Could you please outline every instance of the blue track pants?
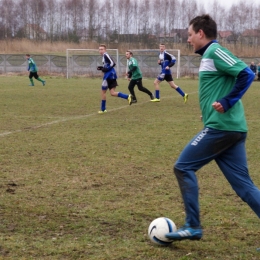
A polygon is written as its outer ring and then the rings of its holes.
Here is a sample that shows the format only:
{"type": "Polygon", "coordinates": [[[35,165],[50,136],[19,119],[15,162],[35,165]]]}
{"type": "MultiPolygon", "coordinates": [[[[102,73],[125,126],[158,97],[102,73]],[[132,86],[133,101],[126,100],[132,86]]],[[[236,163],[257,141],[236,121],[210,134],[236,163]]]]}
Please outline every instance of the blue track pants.
{"type": "Polygon", "coordinates": [[[205,128],[197,135],[196,135],[184,149],[174,166],[174,172],[178,180],[184,203],[186,215],[186,223],[193,227],[200,227],[199,204],[198,200],[199,192],[197,180],[195,172],[214,159],[234,190],[241,199],[248,204],[260,219],[260,191],[253,183],[248,173],[247,161],[246,157],[245,142],[247,133],[237,132],[222,131],[209,128],[205,128]]]}

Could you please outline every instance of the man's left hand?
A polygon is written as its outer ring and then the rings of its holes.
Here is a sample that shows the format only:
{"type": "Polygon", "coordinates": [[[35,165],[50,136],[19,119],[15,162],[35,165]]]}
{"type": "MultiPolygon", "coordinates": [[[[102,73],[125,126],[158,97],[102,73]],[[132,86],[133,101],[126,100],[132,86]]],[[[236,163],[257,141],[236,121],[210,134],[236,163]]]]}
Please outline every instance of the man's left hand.
{"type": "Polygon", "coordinates": [[[224,113],[225,112],[223,107],[221,103],[217,102],[214,102],[212,105],[212,106],[216,111],[220,113],[224,113]]]}

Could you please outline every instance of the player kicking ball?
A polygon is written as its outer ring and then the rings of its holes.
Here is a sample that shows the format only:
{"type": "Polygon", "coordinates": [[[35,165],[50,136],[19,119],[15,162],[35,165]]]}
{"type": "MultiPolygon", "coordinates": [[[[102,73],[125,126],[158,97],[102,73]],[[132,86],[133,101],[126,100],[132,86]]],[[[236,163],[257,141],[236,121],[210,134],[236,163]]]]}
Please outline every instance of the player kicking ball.
{"type": "Polygon", "coordinates": [[[106,51],[106,45],[102,44],[99,47],[99,54],[102,55],[102,60],[103,66],[99,66],[98,65],[97,70],[101,70],[104,74],[103,79],[101,90],[101,110],[97,113],[102,114],[107,112],[106,107],[106,95],[107,89],[109,89],[111,96],[118,97],[128,100],[129,105],[133,104],[132,103],[132,97],[130,93],[130,95],[115,91],[116,86],[118,86],[117,81],[117,76],[116,72],[114,68],[116,64],[110,56],[106,51]]]}
{"type": "Polygon", "coordinates": [[[34,61],[30,56],[30,54],[26,54],[25,57],[27,59],[28,63],[29,78],[31,83],[29,86],[34,86],[33,76],[36,80],[37,80],[41,82],[44,87],[46,83],[46,81],[42,80],[38,75],[38,69],[35,62],[34,61]]]}
{"type": "Polygon", "coordinates": [[[184,103],[186,103],[188,99],[188,94],[184,93],[181,88],[176,85],[173,80],[172,74],[170,68],[175,64],[176,60],[176,58],[165,50],[165,44],[161,43],[159,46],[160,51],[158,63],[161,67],[161,72],[155,80],[154,82],[155,90],[155,98],[150,101],[155,102],[160,102],[160,88],[159,84],[163,81],[166,80],[169,85],[174,89],[183,97],[184,101],[184,103]]]}
{"type": "MultiPolygon", "coordinates": [[[[199,99],[204,127],[185,147],[174,166],[174,172],[179,185],[184,204],[186,216],[184,226],[176,231],[166,234],[167,238],[173,240],[181,240],[185,239],[196,240],[201,239],[203,235],[203,231],[201,225],[199,203],[199,189],[196,172],[205,165],[214,160],[233,189],[236,193],[252,210],[260,219],[260,190],[253,182],[249,175],[245,145],[248,130],[246,121],[244,108],[241,99],[250,86],[254,79],[255,75],[246,64],[231,53],[217,42],[217,23],[208,15],[202,15],[194,18],[189,22],[188,37],[188,42],[193,46],[195,53],[202,55],[199,74],[199,99]]],[[[255,229],[258,233],[260,228],[256,225],[255,229]]]]}
{"type": "Polygon", "coordinates": [[[146,88],[143,86],[142,81],[142,74],[137,62],[137,60],[133,57],[133,53],[132,52],[128,50],[125,55],[128,61],[128,70],[129,70],[126,76],[130,82],[128,88],[132,96],[132,103],[136,103],[137,101],[136,96],[134,90],[135,85],[137,85],[138,89],[143,92],[149,95],[151,100],[155,99],[154,98],[153,94],[146,88]]]}

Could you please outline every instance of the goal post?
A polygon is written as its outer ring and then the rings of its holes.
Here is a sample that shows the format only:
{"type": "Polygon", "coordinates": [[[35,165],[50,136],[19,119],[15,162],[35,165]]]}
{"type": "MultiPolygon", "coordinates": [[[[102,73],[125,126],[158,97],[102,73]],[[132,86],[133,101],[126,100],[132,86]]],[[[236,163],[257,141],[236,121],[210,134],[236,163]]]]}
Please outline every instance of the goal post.
{"type": "MultiPolygon", "coordinates": [[[[71,77],[80,75],[91,76],[96,76],[100,75],[100,71],[96,70],[97,66],[101,66],[102,64],[102,57],[99,53],[98,49],[66,49],[66,59],[67,77],[68,80],[71,77]]],[[[107,49],[108,54],[114,59],[115,59],[117,72],[120,73],[120,70],[119,61],[120,63],[118,49],[107,49]]]]}
{"type": "MultiPolygon", "coordinates": [[[[158,65],[158,59],[160,51],[157,49],[131,49],[131,52],[133,52],[133,57],[137,59],[140,68],[144,76],[151,77],[155,77],[159,70],[158,65]]],[[[167,49],[166,51],[173,55],[176,59],[176,64],[172,67],[171,68],[172,72],[176,75],[176,78],[180,78],[180,50],[178,49],[167,49]]],[[[126,65],[126,69],[127,71],[128,64],[127,62],[126,65]]]]}

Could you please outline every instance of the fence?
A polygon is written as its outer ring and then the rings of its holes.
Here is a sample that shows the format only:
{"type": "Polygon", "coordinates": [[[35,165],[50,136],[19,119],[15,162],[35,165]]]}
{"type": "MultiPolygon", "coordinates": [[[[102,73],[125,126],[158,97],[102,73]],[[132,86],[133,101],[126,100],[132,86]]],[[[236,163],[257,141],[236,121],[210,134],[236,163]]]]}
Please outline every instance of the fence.
{"type": "MultiPolygon", "coordinates": [[[[43,72],[51,74],[55,74],[56,73],[66,75],[67,69],[66,56],[52,55],[32,55],[32,57],[36,63],[38,67],[40,72],[43,72]]],[[[95,76],[99,76],[100,72],[96,70],[96,65],[100,60],[100,55],[81,55],[80,59],[76,56],[71,57],[73,60],[73,75],[95,76]]],[[[27,61],[24,55],[14,54],[0,54],[0,74],[19,73],[27,71],[27,61]]],[[[182,55],[180,62],[180,76],[191,75],[195,75],[198,73],[201,57],[193,55],[182,55]]],[[[155,77],[157,73],[159,73],[160,68],[157,64],[157,58],[151,57],[139,57],[138,60],[143,60],[140,64],[144,77],[155,77]]],[[[126,69],[126,59],[124,55],[119,55],[119,64],[117,73],[119,77],[124,76],[126,69]]],[[[255,58],[245,57],[240,57],[246,64],[250,64],[252,60],[256,64],[260,63],[260,57],[255,58]]],[[[177,68],[173,67],[173,73],[176,73],[176,69],[177,68]]]]}

